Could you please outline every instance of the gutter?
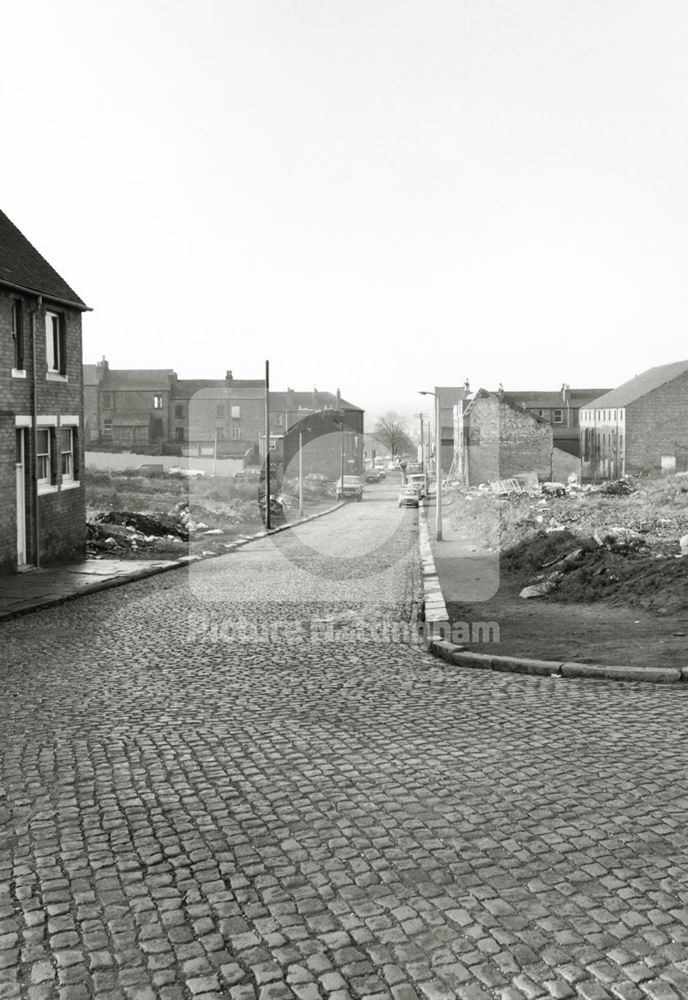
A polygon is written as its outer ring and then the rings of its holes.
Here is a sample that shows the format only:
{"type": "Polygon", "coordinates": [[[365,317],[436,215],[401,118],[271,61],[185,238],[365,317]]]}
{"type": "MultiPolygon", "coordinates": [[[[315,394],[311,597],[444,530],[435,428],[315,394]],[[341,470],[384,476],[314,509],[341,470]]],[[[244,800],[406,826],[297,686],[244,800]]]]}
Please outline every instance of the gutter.
{"type": "Polygon", "coordinates": [[[43,299],[62,306],[79,310],[83,312],[88,311],[93,311],[93,308],[86,305],[83,302],[64,299],[42,293],[33,288],[31,288],[7,281],[0,277],[0,285],[22,293],[37,297],[42,303],[43,299]]]}

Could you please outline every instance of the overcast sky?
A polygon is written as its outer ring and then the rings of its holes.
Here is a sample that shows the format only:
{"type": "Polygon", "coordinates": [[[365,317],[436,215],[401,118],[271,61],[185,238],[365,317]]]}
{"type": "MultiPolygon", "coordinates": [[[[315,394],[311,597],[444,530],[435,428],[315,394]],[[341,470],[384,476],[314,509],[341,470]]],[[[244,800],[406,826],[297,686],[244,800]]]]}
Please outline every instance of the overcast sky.
{"type": "Polygon", "coordinates": [[[260,377],[269,357],[274,388],[334,389],[369,411],[427,409],[415,390],[470,381],[473,388],[610,387],[651,366],[688,357],[688,8],[683,0],[313,0],[116,0],[26,0],[2,6],[3,50],[0,72],[2,208],[94,310],[84,318],[84,361],[106,355],[112,367],[172,367],[183,377],[260,377]]]}

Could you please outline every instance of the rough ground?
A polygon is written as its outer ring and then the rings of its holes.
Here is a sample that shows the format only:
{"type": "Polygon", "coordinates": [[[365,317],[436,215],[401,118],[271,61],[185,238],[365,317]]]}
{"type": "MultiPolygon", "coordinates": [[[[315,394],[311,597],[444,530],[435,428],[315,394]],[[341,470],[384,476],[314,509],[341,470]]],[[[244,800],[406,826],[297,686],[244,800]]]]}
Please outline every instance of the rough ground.
{"type": "MultiPolygon", "coordinates": [[[[241,481],[221,477],[197,480],[170,474],[147,476],[128,473],[109,473],[90,471],[86,477],[88,536],[88,554],[95,558],[154,559],[222,553],[236,541],[254,534],[264,528],[259,505],[257,480],[241,481]]],[[[322,489],[308,486],[304,493],[304,516],[330,508],[336,501],[322,489]]],[[[282,506],[272,505],[272,526],[298,519],[298,499],[285,492],[282,506]]]]}
{"type": "Polygon", "coordinates": [[[688,559],[680,558],[680,538],[688,534],[688,478],[680,475],[645,481],[626,480],[587,490],[575,490],[563,497],[519,494],[498,498],[475,491],[454,494],[452,519],[462,524],[477,547],[502,553],[502,576],[524,586],[558,574],[548,600],[580,603],[604,601],[612,605],[631,606],[664,612],[688,612],[688,559]],[[566,564],[558,561],[571,554],[566,564]]]}
{"type": "Polygon", "coordinates": [[[0,996],[34,1000],[189,1000],[193,998],[353,1000],[523,1000],[537,997],[675,1000],[688,994],[687,692],[674,688],[522,678],[451,669],[384,631],[409,621],[416,587],[415,511],[397,511],[392,491],[382,488],[365,502],[225,557],[3,624],[0,719],[0,996]]]}
{"type": "Polygon", "coordinates": [[[680,557],[679,538],[688,531],[688,481],[680,475],[654,482],[632,482],[629,496],[579,492],[562,498],[523,495],[500,499],[477,494],[448,494],[445,536],[454,538],[454,558],[443,565],[441,553],[437,561],[452,621],[490,620],[500,623],[502,653],[609,664],[684,666],[688,665],[688,559],[680,557]],[[524,587],[554,579],[556,584],[546,596],[526,600],[518,597],[524,587]],[[488,587],[478,585],[488,579],[488,587]]]}

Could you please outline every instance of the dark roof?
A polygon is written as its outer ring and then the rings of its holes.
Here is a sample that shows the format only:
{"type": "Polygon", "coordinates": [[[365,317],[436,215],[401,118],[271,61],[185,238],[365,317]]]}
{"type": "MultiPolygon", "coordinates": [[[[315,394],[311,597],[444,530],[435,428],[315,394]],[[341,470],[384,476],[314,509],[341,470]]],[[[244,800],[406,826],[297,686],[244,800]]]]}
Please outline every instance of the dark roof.
{"type": "MultiPolygon", "coordinates": [[[[555,408],[561,408],[565,406],[561,390],[557,391],[539,391],[535,390],[517,391],[508,390],[503,393],[504,397],[513,402],[524,402],[530,407],[555,408]]],[[[580,406],[586,405],[589,401],[612,390],[606,388],[591,389],[568,389],[567,394],[569,404],[580,406]]]]}
{"type": "Polygon", "coordinates": [[[637,376],[605,394],[591,400],[587,405],[591,408],[616,408],[623,407],[648,394],[663,385],[673,380],[688,371],[688,360],[654,367],[637,376]]]}
{"type": "Polygon", "coordinates": [[[360,412],[361,408],[327,391],[318,391],[314,390],[309,392],[296,391],[280,392],[270,392],[270,406],[277,411],[296,409],[303,409],[313,411],[325,409],[340,409],[360,412]]]}
{"type": "Polygon", "coordinates": [[[175,398],[191,399],[194,395],[205,390],[216,390],[216,392],[208,394],[208,398],[219,398],[227,392],[230,396],[233,390],[241,390],[250,389],[261,390],[256,395],[264,396],[265,380],[249,380],[235,379],[231,381],[206,379],[177,379],[174,386],[174,394],[175,398]]]}
{"type": "Polygon", "coordinates": [[[0,283],[17,290],[39,294],[50,300],[84,310],[89,309],[83,301],[26,238],[4,213],[0,209],[0,283]]]}
{"type": "Polygon", "coordinates": [[[173,369],[151,370],[124,370],[108,369],[104,372],[100,387],[104,391],[148,390],[168,390],[174,374],[173,369]]]}

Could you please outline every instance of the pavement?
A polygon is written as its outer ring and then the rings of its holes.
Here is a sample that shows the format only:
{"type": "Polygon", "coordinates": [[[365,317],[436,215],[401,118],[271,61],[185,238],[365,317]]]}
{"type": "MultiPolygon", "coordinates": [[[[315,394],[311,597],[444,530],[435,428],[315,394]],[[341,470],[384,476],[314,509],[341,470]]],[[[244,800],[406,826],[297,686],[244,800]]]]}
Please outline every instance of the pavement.
{"type": "Polygon", "coordinates": [[[47,1000],[522,1000],[579,997],[589,1000],[677,1000],[688,995],[688,787],[688,691],[683,687],[552,679],[451,668],[412,640],[419,585],[416,511],[396,509],[395,490],[368,490],[365,502],[219,557],[2,622],[0,686],[0,998],[47,1000]]]}
{"type": "Polygon", "coordinates": [[[84,594],[119,585],[175,568],[184,564],[177,560],[105,560],[85,560],[72,564],[36,570],[32,569],[16,574],[0,576],[0,620],[61,603],[84,594]]]}
{"type": "MultiPolygon", "coordinates": [[[[173,560],[95,559],[86,559],[75,563],[38,569],[30,568],[15,574],[0,575],[0,621],[23,614],[32,612],[91,593],[125,584],[187,565],[197,560],[201,556],[184,556],[173,560]]],[[[231,542],[232,551],[265,535],[265,530],[254,535],[231,542]]],[[[341,504],[336,505],[301,519],[300,523],[306,523],[324,516],[337,509],[341,504]]],[[[291,521],[272,529],[271,534],[291,529],[295,523],[291,521]]]]}

